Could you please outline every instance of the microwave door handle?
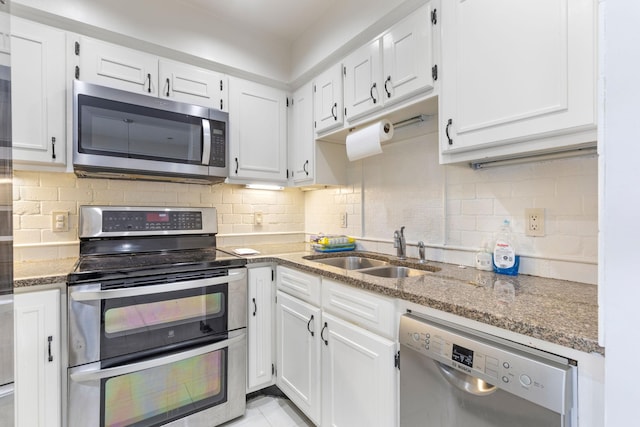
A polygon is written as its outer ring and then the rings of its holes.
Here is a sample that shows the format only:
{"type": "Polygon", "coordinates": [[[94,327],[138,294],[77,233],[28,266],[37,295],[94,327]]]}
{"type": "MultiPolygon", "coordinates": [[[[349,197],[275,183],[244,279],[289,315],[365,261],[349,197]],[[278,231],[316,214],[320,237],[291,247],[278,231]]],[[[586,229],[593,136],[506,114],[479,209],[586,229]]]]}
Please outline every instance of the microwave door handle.
{"type": "Polygon", "coordinates": [[[158,285],[153,285],[131,288],[91,291],[77,291],[71,292],[71,298],[75,301],[92,301],[148,295],[166,292],[185,290],[243,280],[246,278],[246,269],[242,268],[232,272],[225,276],[218,277],[207,279],[203,279],[158,285]]]}
{"type": "Polygon", "coordinates": [[[100,362],[89,365],[88,369],[70,374],[71,380],[75,382],[86,382],[99,380],[112,377],[124,375],[143,370],[157,367],[181,361],[190,358],[198,356],[225,348],[240,342],[245,339],[246,332],[242,332],[238,336],[205,346],[166,356],[135,363],[110,368],[100,369],[100,362]],[[91,366],[97,367],[92,369],[91,366]]]}
{"type": "Polygon", "coordinates": [[[211,135],[210,123],[208,119],[202,119],[203,138],[202,145],[203,143],[202,158],[202,165],[209,165],[212,144],[211,135]]]}

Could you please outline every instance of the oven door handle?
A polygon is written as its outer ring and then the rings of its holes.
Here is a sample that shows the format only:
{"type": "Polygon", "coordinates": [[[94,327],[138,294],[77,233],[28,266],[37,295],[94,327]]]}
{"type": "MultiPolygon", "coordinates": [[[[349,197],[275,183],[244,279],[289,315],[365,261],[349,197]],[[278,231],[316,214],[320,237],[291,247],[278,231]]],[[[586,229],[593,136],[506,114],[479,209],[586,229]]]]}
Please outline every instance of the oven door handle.
{"type": "Polygon", "coordinates": [[[177,362],[205,354],[210,352],[217,351],[235,344],[239,343],[246,338],[246,333],[243,332],[237,336],[216,343],[174,354],[131,364],[109,368],[99,369],[99,362],[95,363],[96,367],[70,374],[71,381],[80,383],[101,380],[107,378],[124,375],[143,370],[157,367],[177,362]]]}
{"type": "Polygon", "coordinates": [[[166,292],[185,290],[243,280],[246,278],[246,268],[234,270],[225,276],[172,283],[157,285],[153,285],[130,288],[116,289],[93,291],[77,291],[71,292],[71,298],[75,301],[92,301],[148,295],[166,292]]]}

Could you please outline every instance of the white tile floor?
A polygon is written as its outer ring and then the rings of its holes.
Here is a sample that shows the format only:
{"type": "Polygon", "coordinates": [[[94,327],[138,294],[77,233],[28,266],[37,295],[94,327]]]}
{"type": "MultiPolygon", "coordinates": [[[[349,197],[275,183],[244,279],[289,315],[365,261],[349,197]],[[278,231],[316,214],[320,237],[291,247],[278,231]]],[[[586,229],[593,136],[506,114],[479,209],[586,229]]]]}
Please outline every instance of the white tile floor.
{"type": "Polygon", "coordinates": [[[271,396],[258,396],[248,401],[247,404],[245,415],[222,425],[221,427],[311,427],[315,426],[287,399],[271,396]]]}

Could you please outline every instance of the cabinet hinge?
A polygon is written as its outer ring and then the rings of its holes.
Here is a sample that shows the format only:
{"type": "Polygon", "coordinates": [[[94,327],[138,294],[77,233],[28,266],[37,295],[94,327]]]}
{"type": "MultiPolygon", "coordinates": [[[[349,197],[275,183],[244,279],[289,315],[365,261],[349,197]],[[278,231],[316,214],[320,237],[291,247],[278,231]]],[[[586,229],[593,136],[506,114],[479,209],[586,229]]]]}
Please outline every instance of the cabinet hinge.
{"type": "Polygon", "coordinates": [[[394,367],[397,367],[395,368],[400,369],[400,351],[397,351],[396,355],[394,357],[394,367]]]}
{"type": "Polygon", "coordinates": [[[76,40],[74,47],[75,45],[74,52],[76,56],[79,56],[80,52],[80,43],[77,41],[76,40]]]}
{"type": "Polygon", "coordinates": [[[276,374],[276,368],[274,364],[272,364],[272,376],[275,376],[276,374]]]}
{"type": "Polygon", "coordinates": [[[316,86],[314,83],[313,88],[314,94],[316,91],[316,86]]]}
{"type": "Polygon", "coordinates": [[[223,89],[223,80],[220,80],[220,91],[224,90],[223,89]]]}
{"type": "Polygon", "coordinates": [[[434,9],[431,13],[431,21],[433,25],[436,25],[437,23],[437,9],[434,9]]]}
{"type": "Polygon", "coordinates": [[[223,101],[221,98],[220,103],[220,110],[223,110],[223,101]]]}
{"type": "Polygon", "coordinates": [[[286,107],[289,107],[289,99],[287,96],[286,101],[286,107]]]}
{"type": "Polygon", "coordinates": [[[272,282],[275,281],[275,271],[272,269],[271,273],[272,279],[271,278],[272,282]]]}
{"type": "Polygon", "coordinates": [[[80,77],[80,68],[79,66],[75,66],[75,79],[79,79],[80,77]]]}
{"type": "Polygon", "coordinates": [[[314,129],[317,128],[317,123],[318,122],[314,121],[314,129]]]}
{"type": "Polygon", "coordinates": [[[347,69],[346,71],[346,66],[343,66],[343,74],[346,78],[346,73],[347,69]]]}
{"type": "Polygon", "coordinates": [[[432,68],[432,77],[435,82],[438,78],[438,66],[436,65],[435,64],[432,68]]]}
{"type": "Polygon", "coordinates": [[[345,118],[347,115],[347,109],[345,106],[344,111],[345,118]]]}

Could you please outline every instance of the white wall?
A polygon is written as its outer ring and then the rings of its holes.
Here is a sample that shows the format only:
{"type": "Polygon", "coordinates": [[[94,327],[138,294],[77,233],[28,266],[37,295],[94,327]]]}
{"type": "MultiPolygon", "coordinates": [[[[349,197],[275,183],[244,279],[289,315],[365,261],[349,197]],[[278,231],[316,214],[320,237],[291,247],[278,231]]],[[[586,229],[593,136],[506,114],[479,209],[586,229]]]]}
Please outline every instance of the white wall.
{"type": "Polygon", "coordinates": [[[640,400],[640,390],[634,382],[634,370],[640,350],[637,329],[640,324],[640,289],[636,271],[638,259],[640,236],[640,226],[637,221],[640,216],[640,175],[637,170],[640,153],[640,81],[637,74],[640,69],[640,52],[635,43],[640,37],[640,2],[601,0],[601,18],[604,41],[601,51],[604,76],[601,89],[603,100],[599,125],[602,137],[600,147],[602,157],[600,182],[602,198],[600,205],[600,302],[604,317],[600,325],[603,329],[606,349],[605,368],[605,408],[606,426],[638,425],[638,410],[637,405],[640,400]]]}

